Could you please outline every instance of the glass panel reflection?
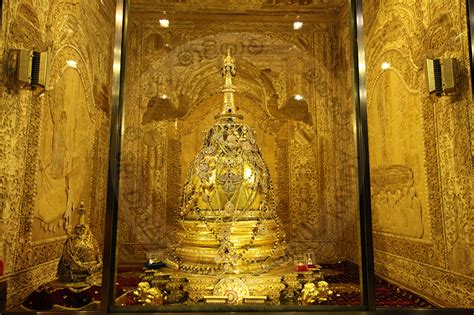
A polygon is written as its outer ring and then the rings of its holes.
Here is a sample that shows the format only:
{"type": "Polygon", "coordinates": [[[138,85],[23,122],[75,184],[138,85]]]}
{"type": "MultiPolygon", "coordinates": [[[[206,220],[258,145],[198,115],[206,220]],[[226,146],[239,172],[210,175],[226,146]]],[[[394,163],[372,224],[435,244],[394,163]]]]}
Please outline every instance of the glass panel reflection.
{"type": "Polygon", "coordinates": [[[309,3],[292,5],[275,3],[255,4],[235,4],[219,1],[188,4],[150,3],[138,0],[131,2],[129,18],[126,82],[120,187],[117,282],[126,292],[117,299],[116,306],[179,307],[183,305],[196,309],[218,305],[228,307],[267,305],[292,308],[319,305],[360,305],[357,177],[354,129],[352,73],[348,2],[340,1],[327,5],[309,3]]]}

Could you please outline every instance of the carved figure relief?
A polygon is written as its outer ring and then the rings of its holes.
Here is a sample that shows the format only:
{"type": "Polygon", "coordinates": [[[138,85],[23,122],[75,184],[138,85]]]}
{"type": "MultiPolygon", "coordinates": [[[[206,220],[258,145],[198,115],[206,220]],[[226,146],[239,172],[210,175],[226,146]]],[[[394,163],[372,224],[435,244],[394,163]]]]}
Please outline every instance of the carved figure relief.
{"type": "Polygon", "coordinates": [[[420,100],[417,91],[407,87],[395,69],[382,72],[372,84],[374,90],[370,98],[368,113],[369,135],[371,166],[374,170],[372,185],[373,190],[377,192],[373,194],[374,222],[374,229],[388,233],[420,238],[425,228],[429,224],[427,220],[422,219],[428,215],[422,213],[423,209],[427,209],[425,185],[426,177],[422,162],[424,158],[419,148],[423,146],[423,133],[421,115],[418,104],[420,100]],[[391,187],[385,190],[386,185],[391,187]],[[413,219],[407,222],[408,218],[413,219]]]}
{"type": "Polygon", "coordinates": [[[40,148],[37,210],[38,217],[47,225],[54,223],[53,229],[56,229],[58,220],[62,224],[62,228],[69,229],[71,222],[72,209],[78,205],[80,199],[84,197],[84,189],[87,185],[90,174],[88,172],[92,150],[93,131],[92,123],[87,110],[88,105],[84,93],[84,88],[79,74],[75,69],[69,68],[64,72],[53,91],[46,96],[45,107],[42,119],[42,131],[40,143],[40,148]]]}
{"type": "Polygon", "coordinates": [[[374,230],[417,238],[421,238],[424,231],[422,213],[422,206],[420,201],[413,186],[413,178],[411,169],[401,166],[392,166],[392,167],[377,169],[372,172],[372,182],[374,187],[372,191],[373,219],[373,226],[374,230]]]}

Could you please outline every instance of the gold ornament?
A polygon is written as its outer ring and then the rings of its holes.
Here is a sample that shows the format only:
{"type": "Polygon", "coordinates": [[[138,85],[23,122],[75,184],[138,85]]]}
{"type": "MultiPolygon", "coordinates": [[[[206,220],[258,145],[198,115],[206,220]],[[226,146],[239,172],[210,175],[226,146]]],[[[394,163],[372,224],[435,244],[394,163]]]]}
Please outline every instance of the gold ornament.
{"type": "Polygon", "coordinates": [[[333,293],[333,291],[329,290],[329,284],[325,281],[319,281],[317,285],[311,282],[305,284],[302,291],[299,300],[298,298],[300,304],[304,305],[319,304],[328,300],[328,299],[333,293]]]}
{"type": "Polygon", "coordinates": [[[241,121],[243,116],[236,113],[233,94],[236,90],[232,82],[236,67],[229,53],[224,60],[222,71],[225,81],[222,91],[224,95],[224,103],[222,112],[216,116],[216,121],[205,137],[203,147],[189,166],[187,179],[183,191],[182,203],[178,218],[177,229],[175,235],[176,239],[168,259],[172,264],[181,270],[193,273],[214,275],[247,273],[260,274],[287,263],[287,249],[284,233],[275,208],[275,199],[270,174],[255,140],[255,132],[241,121]]]}
{"type": "Polygon", "coordinates": [[[63,252],[58,266],[57,275],[60,280],[64,282],[79,282],[84,280],[95,273],[99,272],[102,266],[101,254],[99,250],[98,244],[88,227],[85,223],[84,216],[85,209],[82,200],[78,209],[79,213],[79,223],[76,225],[71,234],[69,234],[64,246],[63,252]]]}
{"type": "Polygon", "coordinates": [[[240,279],[232,277],[228,277],[222,279],[218,282],[214,288],[213,293],[214,296],[223,296],[227,297],[227,304],[242,304],[242,298],[245,296],[249,296],[249,289],[245,282],[240,279]]]}
{"type": "Polygon", "coordinates": [[[162,293],[160,289],[156,287],[150,287],[150,284],[147,282],[140,282],[138,285],[137,289],[133,291],[134,296],[138,299],[136,300],[143,305],[162,305],[164,301],[164,298],[162,293]]]}

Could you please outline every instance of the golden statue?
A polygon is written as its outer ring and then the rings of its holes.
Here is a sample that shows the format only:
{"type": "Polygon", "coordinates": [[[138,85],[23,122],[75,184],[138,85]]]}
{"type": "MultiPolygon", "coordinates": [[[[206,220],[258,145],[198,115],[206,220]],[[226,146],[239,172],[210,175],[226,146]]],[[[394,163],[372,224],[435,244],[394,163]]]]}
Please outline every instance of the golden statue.
{"type": "Polygon", "coordinates": [[[72,233],[68,235],[58,267],[57,274],[60,281],[67,282],[78,282],[86,280],[86,278],[100,271],[102,264],[101,255],[97,242],[84,221],[85,211],[82,200],[78,209],[79,213],[79,222],[75,227],[72,233]]]}
{"type": "Polygon", "coordinates": [[[305,305],[319,304],[327,301],[333,293],[333,291],[329,289],[329,284],[325,281],[319,281],[316,287],[316,283],[309,282],[305,284],[302,290],[301,295],[298,300],[300,304],[305,305]]]}
{"type": "Polygon", "coordinates": [[[228,52],[222,70],[222,75],[225,80],[222,90],[224,97],[223,111],[215,117],[216,121],[205,137],[202,148],[189,166],[187,179],[183,191],[182,202],[177,222],[176,238],[168,258],[169,265],[178,269],[192,273],[213,275],[218,274],[233,274],[242,273],[261,274],[288,262],[284,232],[276,211],[272,184],[269,172],[256,143],[254,130],[242,122],[243,116],[236,113],[233,94],[236,90],[232,82],[236,69],[233,59],[228,52]]]}
{"type": "Polygon", "coordinates": [[[155,287],[151,287],[148,282],[144,281],[139,283],[137,289],[132,291],[135,298],[141,305],[162,305],[164,302],[164,298],[163,294],[159,288],[155,287]]]}

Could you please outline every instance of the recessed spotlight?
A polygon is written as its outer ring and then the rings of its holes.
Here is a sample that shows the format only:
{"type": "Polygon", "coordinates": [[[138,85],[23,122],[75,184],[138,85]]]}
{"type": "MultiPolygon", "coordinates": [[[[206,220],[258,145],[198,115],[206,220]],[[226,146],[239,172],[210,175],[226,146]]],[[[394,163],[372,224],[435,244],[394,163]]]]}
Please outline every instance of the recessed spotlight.
{"type": "Polygon", "coordinates": [[[161,19],[160,18],[159,23],[162,28],[168,28],[169,26],[169,20],[167,19],[161,19]]]}
{"type": "Polygon", "coordinates": [[[299,21],[295,21],[293,24],[293,28],[294,30],[298,30],[302,28],[303,26],[303,22],[299,21]]]}
{"type": "Polygon", "coordinates": [[[383,62],[381,65],[381,69],[384,70],[386,70],[390,68],[391,66],[391,64],[387,62],[383,62]]]}
{"type": "Polygon", "coordinates": [[[67,66],[73,68],[77,68],[77,61],[73,60],[67,60],[66,62],[67,66]]]}

